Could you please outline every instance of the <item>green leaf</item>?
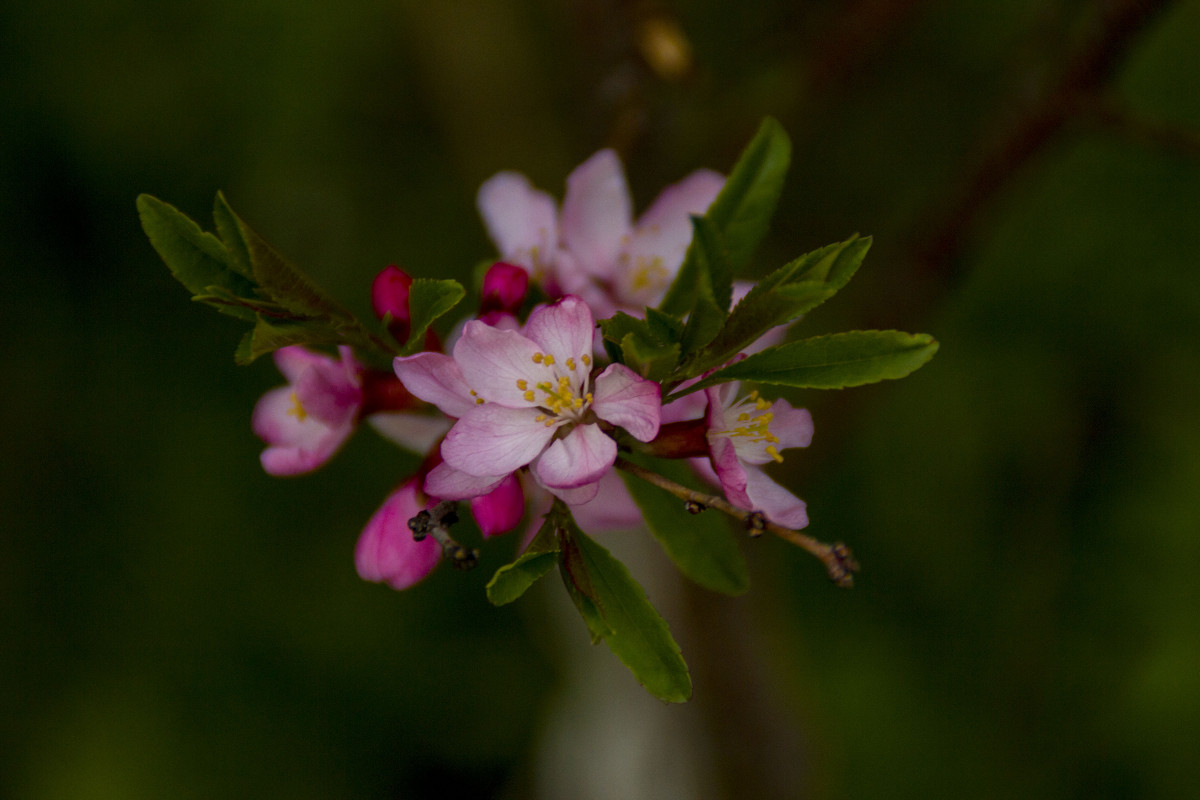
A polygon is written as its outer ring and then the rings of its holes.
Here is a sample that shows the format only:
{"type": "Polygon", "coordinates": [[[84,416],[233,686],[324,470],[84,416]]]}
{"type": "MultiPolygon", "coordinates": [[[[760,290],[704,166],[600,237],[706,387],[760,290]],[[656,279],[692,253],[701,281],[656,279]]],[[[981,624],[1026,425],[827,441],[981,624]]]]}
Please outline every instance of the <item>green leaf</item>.
{"type": "Polygon", "coordinates": [[[905,377],[929,361],[938,349],[938,342],[926,334],[912,334],[896,331],[853,331],[844,333],[815,337],[778,346],[750,356],[720,370],[690,387],[688,392],[733,380],[744,380],[803,388],[832,389],[863,385],[880,381],[905,377]]]}
{"type": "Polygon", "coordinates": [[[262,294],[298,317],[311,317],[348,320],[353,316],[328,294],[313,283],[298,269],[277,252],[239,217],[233,216],[233,220],[239,232],[254,275],[262,294]]]}
{"type": "Polygon", "coordinates": [[[692,217],[694,236],[691,248],[696,264],[696,282],[692,306],[681,339],[681,355],[685,358],[711,342],[726,320],[731,294],[731,272],[724,250],[720,235],[709,221],[700,217],[692,217]]]}
{"type": "Polygon", "coordinates": [[[301,344],[306,345],[341,344],[346,341],[341,334],[322,320],[267,320],[260,314],[247,342],[244,338],[235,352],[235,361],[240,365],[245,365],[264,355],[286,346],[301,344]]]}
{"type": "Polygon", "coordinates": [[[594,591],[595,601],[582,592],[572,595],[594,638],[599,636],[651,694],[666,702],[684,702],[691,696],[691,680],[679,647],[671,636],[666,623],[650,604],[644,591],[621,562],[576,528],[568,534],[578,551],[577,573],[581,565],[594,591]]]}
{"type": "MultiPolygon", "coordinates": [[[[646,321],[650,334],[659,342],[666,344],[680,343],[685,325],[679,318],[653,308],[646,308],[646,321]]],[[[601,321],[602,327],[605,321],[601,321]]]]}
{"type": "Polygon", "coordinates": [[[620,345],[621,349],[622,363],[649,380],[659,382],[673,371],[679,359],[680,344],[661,345],[648,342],[636,332],[631,332],[622,339],[620,345]]]}
{"type": "MultiPolygon", "coordinates": [[[[723,238],[731,271],[735,274],[744,267],[753,251],[765,234],[782,189],[784,177],[790,160],[791,145],[786,133],[777,121],[767,118],[741,156],[705,216],[723,238]]],[[[691,246],[678,274],[660,306],[662,310],[681,316],[689,311],[693,303],[697,269],[696,256],[691,246]]]]}
{"type": "MultiPolygon", "coordinates": [[[[688,578],[705,587],[729,595],[740,595],[749,589],[749,577],[746,562],[728,522],[720,513],[710,510],[694,516],[686,513],[683,502],[668,492],[625,472],[621,472],[621,476],[642,513],[647,526],[671,559],[688,578]]],[[[670,480],[695,488],[695,476],[684,462],[659,459],[647,466],[670,480]]],[[[625,456],[636,461],[635,456],[625,456]]]]}
{"type": "Polygon", "coordinates": [[[859,268],[872,243],[872,237],[864,237],[854,234],[845,241],[828,245],[803,255],[771,273],[760,280],[747,296],[768,291],[778,286],[805,281],[820,282],[832,287],[835,292],[843,287],[859,268]]]}
{"type": "Polygon", "coordinates": [[[419,278],[414,280],[409,289],[410,327],[410,335],[408,341],[402,350],[402,355],[411,355],[424,347],[425,334],[431,323],[446,313],[465,297],[465,290],[457,281],[419,278]]]}
{"type": "Polygon", "coordinates": [[[223,312],[252,322],[257,319],[256,314],[261,313],[268,317],[277,318],[290,318],[291,314],[274,303],[256,298],[238,297],[222,287],[209,286],[206,294],[193,296],[195,302],[202,302],[212,306],[223,312]]]}
{"type": "Polygon", "coordinates": [[[217,232],[230,256],[230,266],[248,279],[253,279],[253,274],[249,251],[241,230],[241,222],[228,204],[222,193],[218,192],[214,200],[213,217],[217,232]]]}
{"type": "Polygon", "coordinates": [[[235,295],[247,296],[252,294],[255,287],[231,266],[231,257],[220,241],[213,235],[202,231],[196,223],[172,206],[150,195],[142,194],[136,200],[142,226],[152,245],[175,277],[194,295],[206,295],[209,286],[220,286],[235,295]]]}
{"type": "Polygon", "coordinates": [[[534,583],[550,571],[559,561],[560,546],[556,523],[549,513],[538,533],[518,559],[511,563],[500,568],[494,575],[486,588],[489,601],[498,606],[512,602],[521,596],[534,583]]]}

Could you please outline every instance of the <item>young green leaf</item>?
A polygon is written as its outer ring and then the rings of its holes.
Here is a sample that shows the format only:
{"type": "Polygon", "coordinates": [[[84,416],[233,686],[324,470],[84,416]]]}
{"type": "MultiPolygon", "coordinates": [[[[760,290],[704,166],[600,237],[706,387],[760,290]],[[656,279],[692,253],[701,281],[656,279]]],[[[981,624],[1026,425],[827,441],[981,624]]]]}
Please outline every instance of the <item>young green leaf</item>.
{"type": "Polygon", "coordinates": [[[254,286],[231,266],[231,257],[220,241],[213,235],[202,231],[196,223],[172,206],[150,195],[142,194],[136,200],[142,226],[152,245],[175,277],[194,295],[207,295],[209,286],[219,286],[238,296],[253,296],[254,286]]]}
{"type": "Polygon", "coordinates": [[[605,549],[576,528],[570,535],[578,553],[578,563],[585,570],[598,602],[593,602],[582,592],[573,596],[595,639],[598,635],[631,671],[639,682],[656,697],[667,702],[685,702],[691,695],[691,679],[679,647],[671,636],[666,623],[650,604],[643,589],[632,577],[626,567],[605,549]]]}
{"type": "Polygon", "coordinates": [[[691,249],[696,265],[696,284],[693,297],[693,303],[681,339],[681,355],[685,358],[707,345],[717,334],[726,320],[731,294],[731,272],[720,235],[709,221],[701,217],[692,217],[694,236],[691,249]]]}
{"type": "MultiPolygon", "coordinates": [[[[623,471],[621,476],[643,515],[645,523],[673,562],[688,578],[709,589],[729,595],[740,595],[749,589],[749,576],[745,560],[727,520],[717,512],[711,511],[692,516],[683,514],[683,503],[672,494],[623,471]]],[[[683,462],[659,459],[654,461],[652,470],[682,485],[695,486],[695,477],[683,462]]],[[[629,455],[630,460],[637,460],[636,456],[629,455]]]]}
{"type": "MultiPolygon", "coordinates": [[[[781,125],[768,117],[761,125],[756,135],[741,155],[717,197],[704,216],[723,239],[731,274],[735,274],[744,267],[753,251],[765,234],[782,189],[785,174],[790,161],[791,143],[781,125]]],[[[689,247],[685,260],[660,306],[663,311],[681,316],[692,308],[698,269],[694,247],[689,247]]]]}
{"type": "Polygon", "coordinates": [[[672,372],[679,360],[680,344],[662,345],[649,342],[635,332],[631,332],[622,339],[620,344],[622,363],[649,380],[659,382],[672,372]]]}
{"type": "Polygon", "coordinates": [[[222,192],[217,192],[214,201],[213,216],[217,234],[223,243],[230,256],[230,266],[248,279],[253,279],[253,274],[249,250],[241,232],[240,221],[227,202],[222,192]]]}
{"type": "Polygon", "coordinates": [[[235,361],[240,365],[245,365],[264,355],[286,346],[301,344],[306,345],[339,344],[345,343],[344,337],[337,331],[321,320],[268,320],[259,315],[248,342],[244,338],[235,352],[235,361]]]}
{"type": "Polygon", "coordinates": [[[413,281],[409,289],[409,306],[411,314],[409,339],[402,351],[402,355],[411,355],[424,347],[425,334],[431,323],[446,313],[465,297],[465,290],[457,281],[419,278],[413,281]]]}
{"type": "Polygon", "coordinates": [[[277,252],[239,217],[233,217],[250,261],[254,276],[263,294],[269,299],[291,312],[297,317],[312,317],[333,320],[348,320],[353,316],[328,294],[313,283],[298,269],[277,252]]]}
{"type": "Polygon", "coordinates": [[[522,554],[513,562],[498,569],[486,587],[489,602],[498,606],[512,602],[521,596],[535,582],[551,570],[558,563],[561,546],[557,531],[558,525],[556,512],[550,512],[538,532],[522,554]]]}
{"type": "Polygon", "coordinates": [[[938,349],[938,342],[927,334],[912,334],[896,331],[852,331],[844,333],[815,337],[770,348],[721,369],[690,387],[683,394],[723,382],[739,380],[812,389],[838,389],[905,377],[929,361],[938,349]]]}

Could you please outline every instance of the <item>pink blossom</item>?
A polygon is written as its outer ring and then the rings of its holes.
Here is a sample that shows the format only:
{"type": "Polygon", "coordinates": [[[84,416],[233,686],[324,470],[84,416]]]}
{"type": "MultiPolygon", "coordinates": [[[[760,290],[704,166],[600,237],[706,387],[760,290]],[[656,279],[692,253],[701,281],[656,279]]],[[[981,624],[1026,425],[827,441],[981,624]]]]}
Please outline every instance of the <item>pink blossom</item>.
{"type": "Polygon", "coordinates": [[[289,346],[276,351],[273,359],[289,384],[269,391],[260,399],[253,412],[252,426],[256,434],[269,444],[261,456],[262,465],[269,474],[280,476],[296,475],[313,470],[325,463],[341,446],[354,430],[362,403],[362,368],[354,358],[350,347],[339,347],[340,360],[299,347],[289,346]]]}
{"type": "Polygon", "coordinates": [[[355,560],[357,571],[365,581],[384,582],[396,589],[405,589],[427,576],[437,564],[442,554],[440,545],[431,536],[419,542],[414,540],[407,522],[423,510],[434,507],[438,501],[430,497],[423,506],[417,486],[417,480],[408,481],[389,496],[367,523],[356,545],[355,560]]]}
{"type": "Polygon", "coordinates": [[[760,511],[773,522],[794,529],[806,527],[808,520],[804,502],[773,481],[759,466],[772,461],[782,462],[781,450],[792,447],[806,447],[812,441],[813,425],[809,411],[795,408],[782,398],[771,403],[759,397],[757,391],[735,402],[738,386],[737,382],[721,384],[704,390],[708,401],[707,421],[710,461],[727,499],[736,506],[749,511],[760,511]]]}
{"type": "Polygon", "coordinates": [[[704,213],[724,184],[723,176],[708,170],[699,170],[664,190],[635,224],[633,220],[631,196],[619,158],[612,150],[600,150],[569,175],[561,212],[551,196],[532,187],[527,178],[515,172],[501,172],[483,184],[476,200],[489,234],[505,260],[524,267],[553,296],[571,292],[582,296],[602,319],[621,309],[640,315],[643,307],[657,305],[678,271],[692,237],[690,215],[704,213]]]}
{"type": "Polygon", "coordinates": [[[585,502],[596,494],[596,482],[611,469],[617,450],[615,441],[597,424],[602,421],[623,428],[640,441],[651,441],[659,429],[660,387],[619,364],[609,365],[593,379],[592,347],[594,324],[591,310],[581,298],[568,295],[555,303],[535,309],[522,332],[498,329],[476,320],[467,323],[454,349],[455,370],[425,354],[396,360],[396,372],[414,394],[438,405],[445,413],[458,419],[441,446],[444,463],[430,473],[425,489],[446,499],[468,497],[494,490],[511,473],[529,464],[537,482],[568,502],[585,502]]]}
{"type": "Polygon", "coordinates": [[[484,537],[487,538],[507,532],[515,528],[524,514],[525,496],[521,486],[515,475],[510,474],[491,492],[471,498],[470,503],[472,514],[484,537]]]}

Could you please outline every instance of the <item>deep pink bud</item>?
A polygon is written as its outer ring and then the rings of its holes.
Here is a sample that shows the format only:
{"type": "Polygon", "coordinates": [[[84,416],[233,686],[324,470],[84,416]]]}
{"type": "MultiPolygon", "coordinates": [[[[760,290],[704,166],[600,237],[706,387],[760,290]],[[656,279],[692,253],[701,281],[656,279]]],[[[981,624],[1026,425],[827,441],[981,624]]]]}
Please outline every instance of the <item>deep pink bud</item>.
{"type": "Polygon", "coordinates": [[[371,291],[372,304],[375,312],[381,319],[387,314],[391,314],[393,320],[406,322],[410,319],[409,306],[409,292],[413,278],[394,265],[389,265],[376,276],[372,284],[371,291]]]}
{"type": "Polygon", "coordinates": [[[524,494],[519,482],[514,475],[509,475],[499,486],[487,494],[472,498],[470,504],[473,515],[484,536],[489,537],[504,533],[516,527],[524,514],[524,494]]]}
{"type": "Polygon", "coordinates": [[[408,525],[408,520],[424,510],[423,501],[430,507],[437,502],[417,492],[418,482],[414,479],[408,481],[390,495],[367,523],[356,546],[355,557],[357,571],[364,580],[385,583],[396,589],[404,589],[421,580],[433,570],[441,556],[441,548],[432,537],[416,542],[408,525]]]}
{"type": "Polygon", "coordinates": [[[482,290],[481,315],[492,311],[515,312],[524,300],[528,288],[529,276],[525,269],[519,266],[505,262],[495,262],[484,275],[482,290]]]}

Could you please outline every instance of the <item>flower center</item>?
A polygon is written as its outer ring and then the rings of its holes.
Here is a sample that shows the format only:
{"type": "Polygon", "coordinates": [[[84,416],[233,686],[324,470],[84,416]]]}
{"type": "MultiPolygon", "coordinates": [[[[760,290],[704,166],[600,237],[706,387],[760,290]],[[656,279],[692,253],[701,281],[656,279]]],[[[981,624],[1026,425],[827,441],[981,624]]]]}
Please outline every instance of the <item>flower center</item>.
{"type": "Polygon", "coordinates": [[[537,415],[536,421],[544,423],[546,427],[553,427],[564,422],[580,422],[593,401],[593,395],[590,391],[590,369],[592,361],[590,354],[582,354],[577,358],[569,357],[560,365],[553,355],[538,352],[532,356],[532,361],[548,371],[547,379],[535,381],[532,385],[525,379],[517,379],[516,386],[526,401],[535,403],[547,413],[537,415]]]}
{"type": "Polygon", "coordinates": [[[731,406],[729,411],[736,414],[735,418],[739,425],[729,430],[718,432],[733,438],[740,437],[743,444],[766,444],[764,452],[777,462],[783,462],[783,457],[775,446],[781,440],[769,430],[769,426],[773,419],[773,413],[769,410],[772,404],[759,396],[758,391],[754,392],[731,406]]]}
{"type": "Polygon", "coordinates": [[[298,421],[303,422],[308,415],[301,402],[296,391],[294,389],[290,394],[290,399],[292,403],[292,407],[287,410],[287,414],[296,417],[298,421]]]}

